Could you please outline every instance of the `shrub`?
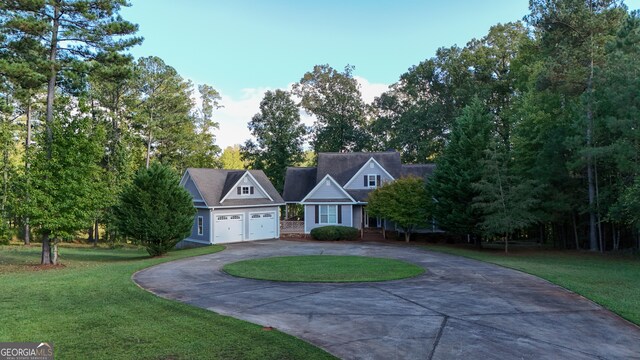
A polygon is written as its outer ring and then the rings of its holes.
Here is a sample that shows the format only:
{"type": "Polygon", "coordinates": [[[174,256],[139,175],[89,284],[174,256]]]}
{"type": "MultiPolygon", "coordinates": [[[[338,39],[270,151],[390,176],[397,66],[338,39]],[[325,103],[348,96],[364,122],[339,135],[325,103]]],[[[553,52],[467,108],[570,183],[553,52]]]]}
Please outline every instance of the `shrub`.
{"type": "Polygon", "coordinates": [[[356,228],[344,226],[325,226],[312,229],[310,233],[313,239],[320,240],[334,241],[337,240],[353,240],[357,239],[358,235],[358,231],[356,228]]]}
{"type": "Polygon", "coordinates": [[[162,255],[174,247],[177,243],[190,234],[196,211],[193,205],[191,195],[179,185],[179,177],[171,170],[155,162],[149,169],[142,169],[136,175],[132,183],[123,192],[120,198],[120,203],[114,210],[117,227],[122,234],[145,246],[148,252],[152,256],[162,255]]]}

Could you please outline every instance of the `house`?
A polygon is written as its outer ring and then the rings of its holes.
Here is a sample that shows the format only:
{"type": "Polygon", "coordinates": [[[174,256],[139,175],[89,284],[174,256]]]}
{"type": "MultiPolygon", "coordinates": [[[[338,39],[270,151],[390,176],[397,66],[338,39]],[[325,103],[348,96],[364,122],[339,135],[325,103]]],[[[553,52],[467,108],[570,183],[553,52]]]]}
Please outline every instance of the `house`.
{"type": "Polygon", "coordinates": [[[366,208],[368,194],[374,189],[385,183],[402,177],[413,176],[425,178],[431,174],[435,168],[435,164],[402,165],[399,152],[390,152],[362,153],[318,153],[317,167],[291,167],[287,169],[283,195],[284,201],[288,204],[300,204],[304,206],[304,233],[309,233],[314,228],[327,225],[339,225],[355,227],[359,229],[382,227],[389,228],[390,224],[383,219],[371,217],[367,214],[366,208]]]}
{"type": "Polygon", "coordinates": [[[197,211],[190,236],[181,242],[180,246],[198,244],[213,244],[279,238],[279,206],[284,205],[284,201],[262,170],[228,170],[218,169],[188,168],[179,183],[191,193],[197,211]]]}

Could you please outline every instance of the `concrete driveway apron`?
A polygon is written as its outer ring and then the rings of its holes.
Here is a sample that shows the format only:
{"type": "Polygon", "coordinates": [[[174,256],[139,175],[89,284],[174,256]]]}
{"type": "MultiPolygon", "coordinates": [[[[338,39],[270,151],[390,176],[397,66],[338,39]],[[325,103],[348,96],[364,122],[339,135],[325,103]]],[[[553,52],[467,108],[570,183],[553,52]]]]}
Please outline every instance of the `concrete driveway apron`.
{"type": "Polygon", "coordinates": [[[180,301],[264,326],[271,326],[316,345],[342,359],[640,359],[640,329],[583,297],[531,275],[470,259],[426,251],[414,247],[361,243],[320,243],[285,241],[265,241],[230,244],[221,252],[162,264],[137,272],[133,278],[142,287],[162,297],[180,301]],[[428,269],[425,274],[415,278],[387,282],[330,284],[326,283],[286,283],[237,278],[221,272],[222,265],[245,259],[278,256],[315,254],[354,255],[394,258],[410,262],[428,269]]]}

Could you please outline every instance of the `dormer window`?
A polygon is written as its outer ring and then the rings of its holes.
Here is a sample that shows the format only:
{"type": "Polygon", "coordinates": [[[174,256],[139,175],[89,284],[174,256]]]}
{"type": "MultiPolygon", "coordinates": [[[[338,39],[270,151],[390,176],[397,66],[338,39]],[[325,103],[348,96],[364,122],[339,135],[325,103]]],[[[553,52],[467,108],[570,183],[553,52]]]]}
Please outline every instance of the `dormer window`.
{"type": "Polygon", "coordinates": [[[254,187],[252,186],[238,186],[237,189],[237,195],[245,196],[254,194],[254,187]]]}
{"type": "Polygon", "coordinates": [[[381,179],[380,175],[372,174],[368,174],[370,175],[364,175],[364,187],[369,188],[376,188],[380,185],[381,181],[381,179]]]}

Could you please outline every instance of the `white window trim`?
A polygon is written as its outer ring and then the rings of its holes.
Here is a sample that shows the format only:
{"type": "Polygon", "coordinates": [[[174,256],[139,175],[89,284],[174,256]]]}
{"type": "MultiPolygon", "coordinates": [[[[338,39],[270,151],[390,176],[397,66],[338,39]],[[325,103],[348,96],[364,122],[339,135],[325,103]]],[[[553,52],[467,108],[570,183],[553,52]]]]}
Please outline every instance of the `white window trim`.
{"type": "Polygon", "coordinates": [[[251,186],[249,185],[242,185],[241,184],[240,189],[241,187],[240,196],[249,196],[251,195],[251,191],[250,190],[251,186]],[[245,194],[245,188],[247,192],[245,194]]]}
{"type": "Polygon", "coordinates": [[[329,225],[337,225],[338,223],[338,205],[328,204],[324,205],[319,205],[318,208],[319,213],[318,216],[318,224],[329,225]],[[335,222],[330,222],[330,214],[329,209],[330,207],[334,209],[335,209],[334,218],[335,216],[335,222]],[[322,209],[323,207],[327,209],[326,218],[327,216],[327,222],[323,222],[322,219],[322,209]]]}
{"type": "Polygon", "coordinates": [[[197,232],[199,236],[205,235],[204,234],[204,225],[203,216],[198,216],[197,219],[197,232]]]}
{"type": "Polygon", "coordinates": [[[375,188],[379,187],[380,184],[377,183],[377,174],[367,174],[367,188],[375,188]],[[371,185],[371,180],[373,179],[374,186],[371,185]]]}

